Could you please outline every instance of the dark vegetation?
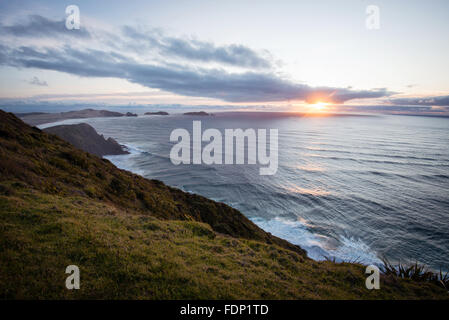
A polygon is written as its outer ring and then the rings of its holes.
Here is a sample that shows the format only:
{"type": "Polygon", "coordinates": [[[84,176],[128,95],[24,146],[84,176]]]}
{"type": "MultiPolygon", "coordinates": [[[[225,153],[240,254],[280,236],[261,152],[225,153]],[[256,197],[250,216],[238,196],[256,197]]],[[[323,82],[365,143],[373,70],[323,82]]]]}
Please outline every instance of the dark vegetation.
{"type": "Polygon", "coordinates": [[[395,265],[391,263],[388,259],[384,258],[382,259],[383,263],[382,272],[386,275],[388,275],[403,279],[410,279],[414,281],[421,282],[430,282],[435,284],[440,285],[444,288],[449,291],[449,272],[443,273],[441,269],[439,272],[434,272],[430,270],[424,265],[417,262],[413,264],[407,264],[399,263],[395,265]]]}

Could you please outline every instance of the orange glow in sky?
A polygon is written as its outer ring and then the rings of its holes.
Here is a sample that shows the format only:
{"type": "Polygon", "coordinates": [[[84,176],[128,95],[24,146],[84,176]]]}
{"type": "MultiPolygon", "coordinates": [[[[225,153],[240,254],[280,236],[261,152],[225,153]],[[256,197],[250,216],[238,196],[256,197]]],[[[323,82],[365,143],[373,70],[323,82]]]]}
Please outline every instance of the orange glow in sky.
{"type": "Polygon", "coordinates": [[[318,102],[311,104],[309,104],[306,106],[309,111],[312,112],[326,112],[328,109],[329,103],[318,101],[318,102]]]}

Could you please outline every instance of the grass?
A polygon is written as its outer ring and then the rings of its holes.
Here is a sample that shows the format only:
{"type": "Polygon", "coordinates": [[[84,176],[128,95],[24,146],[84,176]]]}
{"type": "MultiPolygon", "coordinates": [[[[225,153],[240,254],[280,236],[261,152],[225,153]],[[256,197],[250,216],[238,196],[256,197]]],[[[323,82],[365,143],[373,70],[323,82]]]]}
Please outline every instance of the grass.
{"type": "Polygon", "coordinates": [[[368,291],[365,287],[365,267],[359,264],[348,263],[318,262],[307,258],[298,253],[275,245],[247,239],[236,238],[213,231],[209,225],[196,221],[162,220],[136,212],[127,212],[105,203],[78,196],[64,197],[27,189],[16,190],[15,196],[0,196],[0,297],[4,299],[226,299],[385,299],[448,298],[446,291],[432,283],[421,282],[384,276],[381,281],[381,290],[368,291]],[[81,290],[65,290],[65,267],[71,264],[79,265],[81,274],[81,290]]]}

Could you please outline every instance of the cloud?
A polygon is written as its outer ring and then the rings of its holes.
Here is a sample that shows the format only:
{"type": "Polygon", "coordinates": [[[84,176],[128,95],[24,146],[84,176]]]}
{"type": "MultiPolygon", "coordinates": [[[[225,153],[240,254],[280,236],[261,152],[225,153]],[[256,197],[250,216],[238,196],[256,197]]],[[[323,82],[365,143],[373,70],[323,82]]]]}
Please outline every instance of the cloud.
{"type": "Polygon", "coordinates": [[[439,96],[427,97],[421,98],[423,97],[411,98],[401,98],[391,99],[389,100],[392,104],[399,105],[424,106],[449,106],[449,95],[445,95],[447,96],[439,96]]]}
{"type": "MultiPolygon", "coordinates": [[[[245,67],[259,69],[267,69],[272,67],[272,63],[270,57],[265,57],[251,49],[243,45],[233,44],[225,46],[215,46],[213,43],[189,39],[184,39],[166,36],[159,30],[149,30],[142,32],[130,26],[126,26],[122,29],[124,35],[133,41],[137,41],[140,48],[151,48],[159,50],[164,55],[168,55],[182,58],[194,61],[209,62],[215,62],[222,63],[234,66],[245,67]]],[[[133,48],[137,44],[133,43],[133,48]]]]}
{"type": "MultiPolygon", "coordinates": [[[[352,99],[377,98],[392,95],[386,89],[364,90],[354,90],[349,88],[313,87],[288,80],[280,76],[271,69],[268,60],[263,59],[250,49],[240,45],[233,45],[217,47],[212,44],[195,40],[183,40],[165,36],[161,33],[154,32],[150,34],[139,32],[129,27],[124,27],[126,36],[116,37],[112,47],[107,41],[100,43],[98,38],[82,46],[72,45],[70,41],[59,40],[57,46],[37,46],[23,42],[17,47],[0,46],[0,64],[21,68],[32,68],[57,71],[84,77],[109,77],[122,79],[148,87],[186,96],[214,98],[229,102],[265,102],[293,100],[312,102],[318,99],[341,104],[352,99]],[[132,50],[124,50],[130,46],[130,39],[146,41],[166,55],[173,55],[179,58],[176,63],[157,59],[143,58],[132,50]],[[212,62],[220,63],[218,67],[207,67],[200,64],[190,65],[192,60],[204,62],[212,62]],[[231,72],[225,68],[229,65],[244,67],[240,72],[231,72]]],[[[47,29],[47,34],[59,34],[63,25],[61,22],[52,22],[46,18],[34,16],[23,28],[18,25],[8,27],[9,32],[18,36],[33,36],[32,26],[44,25],[47,29]]],[[[111,39],[110,35],[104,35],[104,39],[111,39]]],[[[134,43],[139,49],[142,45],[134,43]]]]}
{"type": "Polygon", "coordinates": [[[328,88],[324,87],[322,88],[315,88],[311,90],[304,100],[309,103],[324,102],[329,102],[337,104],[346,102],[347,101],[355,99],[378,98],[385,97],[394,94],[394,92],[390,92],[385,88],[381,88],[369,90],[352,90],[351,87],[345,88],[328,88]]]}
{"type": "Polygon", "coordinates": [[[38,77],[34,76],[31,80],[27,81],[30,84],[38,86],[48,86],[47,82],[45,81],[40,81],[38,77]]]}
{"type": "Polygon", "coordinates": [[[17,37],[31,37],[68,36],[72,36],[84,38],[90,38],[90,32],[85,28],[81,28],[77,30],[68,30],[65,26],[65,20],[51,20],[39,15],[28,15],[26,24],[17,23],[13,25],[0,25],[0,32],[5,35],[9,35],[17,37]]]}
{"type": "Polygon", "coordinates": [[[81,50],[66,46],[62,49],[52,49],[39,50],[35,48],[23,46],[3,54],[9,57],[5,64],[13,66],[58,71],[85,77],[111,77],[124,79],[151,88],[156,88],[182,95],[215,98],[230,102],[255,102],[293,100],[309,100],[318,95],[326,99],[340,103],[352,99],[380,97],[390,94],[385,90],[359,91],[335,88],[320,88],[316,89],[303,84],[298,84],[283,79],[272,73],[261,73],[249,71],[244,73],[230,73],[222,69],[202,69],[176,65],[163,66],[151,64],[143,64],[114,53],[91,49],[81,50]]]}
{"type": "Polygon", "coordinates": [[[421,106],[407,106],[385,105],[372,105],[364,106],[348,105],[338,106],[338,111],[351,112],[357,112],[380,113],[392,114],[413,115],[421,115],[442,116],[446,117],[449,116],[449,107],[443,107],[421,106]]]}

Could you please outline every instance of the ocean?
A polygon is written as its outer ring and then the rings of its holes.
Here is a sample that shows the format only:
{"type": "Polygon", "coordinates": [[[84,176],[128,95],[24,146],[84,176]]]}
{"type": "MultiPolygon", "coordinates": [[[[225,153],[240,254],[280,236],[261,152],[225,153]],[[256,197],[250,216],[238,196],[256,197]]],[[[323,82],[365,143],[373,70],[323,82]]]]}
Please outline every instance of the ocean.
{"type": "Polygon", "coordinates": [[[87,122],[106,137],[112,137],[129,148],[131,154],[106,157],[117,166],[148,178],[161,180],[169,185],[225,203],[237,209],[262,228],[307,250],[310,257],[317,260],[332,259],[370,264],[380,264],[383,256],[392,262],[423,263],[436,270],[449,270],[449,118],[390,115],[340,115],[316,117],[280,113],[226,112],[207,117],[198,117],[181,115],[83,119],[62,121],[65,123],[87,122]],[[214,128],[221,130],[235,128],[278,129],[279,139],[278,153],[279,161],[277,173],[271,176],[259,175],[259,165],[235,165],[173,164],[168,156],[174,143],[169,141],[170,133],[177,128],[184,128],[192,132],[192,120],[201,120],[203,129],[214,128]]]}

